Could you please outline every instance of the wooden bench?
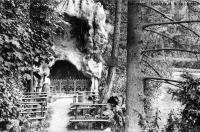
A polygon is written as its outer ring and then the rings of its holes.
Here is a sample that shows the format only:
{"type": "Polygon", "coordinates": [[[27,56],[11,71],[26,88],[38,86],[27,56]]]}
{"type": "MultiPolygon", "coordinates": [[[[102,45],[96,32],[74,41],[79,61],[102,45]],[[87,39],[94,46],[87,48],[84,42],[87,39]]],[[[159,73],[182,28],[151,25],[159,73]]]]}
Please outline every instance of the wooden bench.
{"type": "Polygon", "coordinates": [[[106,106],[108,104],[100,104],[86,103],[72,103],[72,106],[106,106]]]}
{"type": "Polygon", "coordinates": [[[22,94],[24,95],[22,96],[48,96],[48,93],[46,92],[26,92],[22,94]]]}
{"type": "Polygon", "coordinates": [[[45,101],[41,101],[39,102],[20,102],[21,105],[26,104],[43,104],[41,103],[45,104],[47,102],[45,101]]]}
{"type": "Polygon", "coordinates": [[[74,108],[75,119],[76,117],[78,108],[81,107],[79,108],[84,107],[93,107],[97,108],[97,106],[99,106],[101,110],[100,113],[101,116],[102,114],[102,107],[108,105],[106,104],[100,104],[86,103],[72,103],[71,109],[72,108],[74,108]]]}
{"type": "Polygon", "coordinates": [[[101,107],[108,105],[106,104],[101,104],[85,103],[73,103],[71,108],[70,109],[74,110],[74,116],[76,116],[72,119],[70,119],[70,122],[74,122],[75,124],[74,129],[77,129],[77,126],[78,122],[93,122],[91,123],[100,122],[101,124],[101,129],[103,129],[103,122],[109,122],[109,120],[107,119],[103,119],[102,116],[102,110],[103,108],[101,107]],[[96,108],[100,107],[100,114],[99,118],[92,117],[92,119],[90,118],[89,120],[87,116],[86,118],[86,113],[85,115],[83,114],[82,116],[78,116],[77,110],[92,109],[98,109],[96,108]],[[83,118],[80,118],[81,117],[83,118]]]}
{"type": "Polygon", "coordinates": [[[92,118],[94,119],[90,119],[84,118],[86,119],[70,119],[69,122],[71,122],[76,123],[74,125],[74,129],[77,130],[78,128],[78,123],[81,122],[92,122],[93,123],[100,122],[101,126],[99,127],[102,129],[104,129],[103,124],[103,122],[111,122],[107,119],[98,119],[92,118]]]}
{"type": "Polygon", "coordinates": [[[99,101],[99,97],[94,93],[89,92],[91,93],[87,95],[86,95],[82,93],[77,92],[74,96],[73,94],[73,103],[78,103],[79,102],[78,99],[80,98],[89,97],[87,98],[91,97],[95,97],[95,100],[93,100],[93,103],[97,103],[99,101]]]}
{"type": "Polygon", "coordinates": [[[45,94],[38,94],[36,95],[24,95],[24,99],[25,98],[38,97],[47,97],[49,95],[45,94]]]}
{"type": "MultiPolygon", "coordinates": [[[[20,112],[20,114],[24,114],[37,113],[41,113],[41,111],[28,111],[26,112],[20,112]]],[[[44,113],[48,111],[45,111],[47,110],[43,111],[44,113]]]]}
{"type": "Polygon", "coordinates": [[[30,92],[28,93],[24,93],[24,95],[22,99],[22,102],[20,104],[22,108],[20,114],[25,115],[30,115],[32,116],[27,119],[31,120],[41,120],[45,118],[44,115],[46,111],[47,113],[47,102],[48,94],[45,92],[39,92],[41,93],[34,92],[30,92]]]}
{"type": "MultiPolygon", "coordinates": [[[[40,107],[29,107],[27,108],[22,108],[22,111],[29,110],[37,110],[42,108],[40,107]]],[[[42,109],[46,109],[48,108],[44,108],[42,109]]]]}
{"type": "Polygon", "coordinates": [[[22,96],[22,100],[27,100],[34,99],[32,100],[37,99],[47,99],[48,98],[48,94],[46,92],[36,93],[32,92],[34,93],[24,93],[23,98],[22,96]]]}
{"type": "Polygon", "coordinates": [[[77,107],[79,108],[74,107],[70,108],[71,112],[72,110],[73,112],[74,117],[76,113],[77,115],[77,110],[81,110],[82,112],[81,113],[83,114],[85,110],[89,110],[97,108],[95,107],[90,106],[88,107],[85,106],[81,107],[77,107]]]}
{"type": "Polygon", "coordinates": [[[37,97],[31,97],[33,98],[29,97],[25,98],[27,97],[21,99],[24,100],[29,100],[42,99],[47,99],[47,97],[39,97],[35,96],[37,97]]]}
{"type": "Polygon", "coordinates": [[[34,94],[47,94],[47,92],[24,92],[23,95],[34,94]]]}
{"type": "MultiPolygon", "coordinates": [[[[93,109],[97,107],[78,107],[77,110],[81,110],[84,109],[82,110],[87,109],[93,109]]],[[[70,108],[70,110],[75,110],[77,108],[70,108]]]]}
{"type": "Polygon", "coordinates": [[[44,117],[31,117],[27,119],[31,120],[42,120],[46,118],[44,117]]]}
{"type": "Polygon", "coordinates": [[[43,108],[47,106],[47,102],[43,101],[41,102],[21,102],[20,107],[21,105],[22,109],[32,108],[36,108],[37,105],[38,107],[39,108],[43,107],[43,108]]]}
{"type": "Polygon", "coordinates": [[[23,114],[27,114],[34,113],[32,114],[36,113],[34,114],[41,113],[42,117],[47,110],[47,107],[43,106],[38,106],[36,107],[32,106],[31,106],[29,107],[25,108],[27,107],[21,109],[21,110],[20,114],[25,115],[23,114]]]}
{"type": "Polygon", "coordinates": [[[85,94],[83,93],[88,94],[93,94],[98,95],[98,92],[85,91],[75,91],[74,94],[85,94]]]}

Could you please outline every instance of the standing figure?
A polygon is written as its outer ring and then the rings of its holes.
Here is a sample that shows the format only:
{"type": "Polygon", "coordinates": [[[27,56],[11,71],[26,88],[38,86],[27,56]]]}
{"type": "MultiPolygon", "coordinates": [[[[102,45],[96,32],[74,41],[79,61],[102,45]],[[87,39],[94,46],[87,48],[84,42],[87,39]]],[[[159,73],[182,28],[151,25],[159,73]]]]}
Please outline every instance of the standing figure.
{"type": "Polygon", "coordinates": [[[103,68],[102,63],[100,60],[100,59],[97,54],[93,54],[92,58],[88,61],[88,66],[91,71],[92,74],[91,79],[92,83],[91,88],[91,92],[95,92],[96,95],[98,92],[99,79],[101,78],[102,66],[103,68]]]}
{"type": "Polygon", "coordinates": [[[43,76],[43,81],[42,92],[47,92],[49,96],[50,94],[50,79],[48,78],[46,73],[44,73],[43,76]]]}

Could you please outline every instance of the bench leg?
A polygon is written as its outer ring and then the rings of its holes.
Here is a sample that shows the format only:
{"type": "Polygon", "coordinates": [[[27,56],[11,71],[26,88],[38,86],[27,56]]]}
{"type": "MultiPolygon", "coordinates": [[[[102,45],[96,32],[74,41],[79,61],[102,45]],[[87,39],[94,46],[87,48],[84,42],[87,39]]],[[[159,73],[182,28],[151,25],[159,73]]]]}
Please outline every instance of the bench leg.
{"type": "Polygon", "coordinates": [[[73,124],[75,125],[74,128],[76,131],[78,128],[77,123],[73,124]]]}
{"type": "Polygon", "coordinates": [[[101,130],[105,129],[104,128],[103,123],[101,123],[100,126],[101,130]]]}
{"type": "Polygon", "coordinates": [[[88,129],[91,130],[93,126],[93,124],[94,123],[90,122],[88,124],[88,129]]]}

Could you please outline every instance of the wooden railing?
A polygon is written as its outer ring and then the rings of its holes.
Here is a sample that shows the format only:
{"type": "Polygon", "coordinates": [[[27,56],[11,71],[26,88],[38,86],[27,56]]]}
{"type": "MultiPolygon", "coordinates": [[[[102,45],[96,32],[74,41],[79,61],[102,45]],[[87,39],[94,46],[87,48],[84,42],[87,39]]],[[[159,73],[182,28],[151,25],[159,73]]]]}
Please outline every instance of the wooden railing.
{"type": "Polygon", "coordinates": [[[50,87],[51,94],[63,93],[70,94],[71,94],[77,91],[89,91],[90,89],[89,84],[89,80],[79,79],[53,79],[55,80],[51,80],[51,89],[50,87]]]}

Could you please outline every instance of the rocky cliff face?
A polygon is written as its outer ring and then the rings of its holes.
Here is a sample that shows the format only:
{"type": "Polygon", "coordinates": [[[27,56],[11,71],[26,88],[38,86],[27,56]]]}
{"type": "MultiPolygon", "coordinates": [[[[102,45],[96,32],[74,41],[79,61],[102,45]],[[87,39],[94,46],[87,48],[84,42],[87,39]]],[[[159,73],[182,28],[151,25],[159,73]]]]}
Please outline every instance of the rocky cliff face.
{"type": "Polygon", "coordinates": [[[108,23],[106,23],[106,19],[107,13],[103,7],[100,3],[96,3],[92,0],[57,0],[58,4],[55,11],[63,15],[63,19],[58,22],[58,26],[62,29],[62,35],[59,34],[55,35],[55,51],[57,56],[56,60],[66,60],[70,61],[74,65],[75,65],[77,69],[81,71],[85,74],[89,76],[95,75],[99,78],[101,77],[102,65],[102,59],[101,54],[108,41],[108,35],[112,30],[112,26],[108,23]]]}
{"type": "MultiPolygon", "coordinates": [[[[107,16],[108,12],[105,11],[103,7],[100,3],[96,3],[92,0],[57,0],[57,5],[55,8],[55,12],[61,16],[56,23],[55,27],[55,34],[53,38],[54,44],[53,48],[56,54],[56,56],[52,64],[49,65],[50,68],[57,60],[66,60],[75,66],[77,70],[81,71],[85,76],[91,78],[92,82],[91,89],[98,88],[98,81],[101,77],[101,73],[103,69],[103,60],[101,54],[103,53],[108,41],[108,36],[112,31],[112,26],[108,23],[106,23],[107,16]]],[[[49,73],[48,67],[45,63],[40,69],[43,72],[48,71],[49,73]],[[47,68],[41,68],[45,66],[47,68]]]]}

